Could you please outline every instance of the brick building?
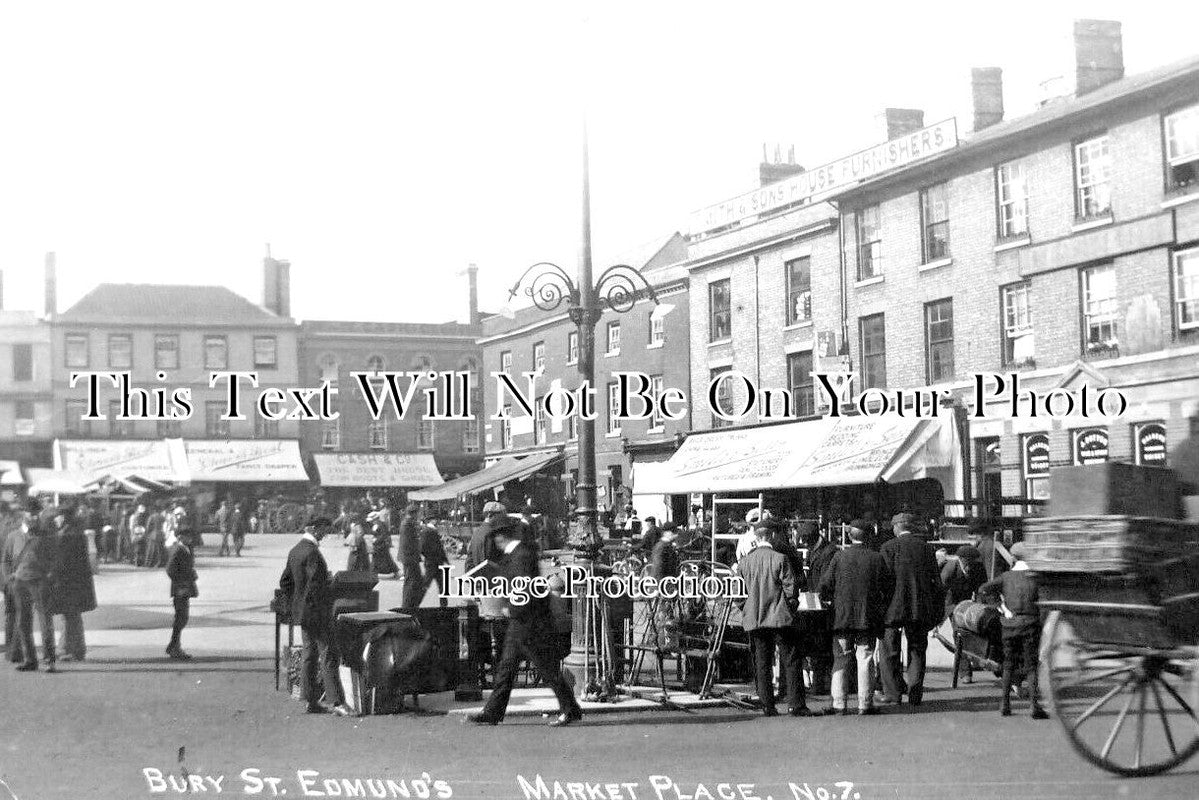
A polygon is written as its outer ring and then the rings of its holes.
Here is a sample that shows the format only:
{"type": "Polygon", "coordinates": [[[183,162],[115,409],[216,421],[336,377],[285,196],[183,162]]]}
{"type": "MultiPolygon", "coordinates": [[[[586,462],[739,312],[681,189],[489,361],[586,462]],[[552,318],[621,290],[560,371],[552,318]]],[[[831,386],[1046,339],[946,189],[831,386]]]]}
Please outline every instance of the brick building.
{"type": "MultiPolygon", "coordinates": [[[[369,406],[351,372],[430,370],[437,372],[470,372],[473,376],[473,386],[478,387],[482,354],[476,342],[480,334],[475,285],[475,270],[471,267],[471,323],[452,322],[436,324],[304,320],[300,326],[299,350],[300,376],[305,385],[318,385],[326,379],[339,390],[336,408],[341,418],[331,422],[305,424],[301,432],[301,446],[306,454],[329,452],[349,454],[433,454],[439,473],[455,476],[475,471],[482,466],[482,441],[480,421],[423,421],[423,406],[410,410],[401,421],[396,419],[390,405],[378,422],[371,417],[369,406]]],[[[482,413],[476,394],[475,413],[482,413]]]]}
{"type": "Polygon", "coordinates": [[[1199,57],[1124,78],[1119,23],[1080,21],[1075,26],[1077,89],[1075,95],[1050,101],[1028,116],[1003,122],[1000,74],[996,69],[974,70],[975,129],[959,147],[864,182],[836,196],[844,229],[848,342],[862,384],[895,387],[937,385],[968,395],[968,374],[980,372],[1018,373],[1026,389],[1117,387],[1129,400],[1128,412],[1118,419],[987,419],[971,423],[976,492],[994,503],[999,496],[1046,495],[1048,466],[1106,460],[1164,463],[1167,451],[1187,435],[1188,419],[1199,412],[1199,98],[1199,57]]]}
{"type": "MultiPolygon", "coordinates": [[[[659,306],[642,297],[626,314],[606,309],[596,327],[596,407],[597,479],[600,508],[616,507],[631,497],[635,458],[647,463],[664,459],[676,448],[676,436],[689,430],[690,420],[615,421],[611,417],[614,372],[635,371],[650,376],[655,390],[688,387],[690,314],[686,271],[677,265],[686,257],[685,239],[677,233],[613,261],[637,267],[657,291],[659,306]]],[[[573,391],[579,386],[577,329],[567,316],[565,305],[549,313],[532,307],[515,311],[512,319],[499,316],[484,320],[481,340],[485,376],[500,370],[515,377],[526,371],[537,372],[537,397],[557,387],[573,391]]],[[[487,458],[559,450],[566,454],[563,477],[569,485],[560,487],[559,495],[572,493],[578,470],[576,454],[577,427],[573,419],[561,421],[538,414],[532,419],[505,402],[514,418],[506,423],[494,419],[500,398],[494,380],[484,380],[486,417],[484,425],[487,458]]]]}

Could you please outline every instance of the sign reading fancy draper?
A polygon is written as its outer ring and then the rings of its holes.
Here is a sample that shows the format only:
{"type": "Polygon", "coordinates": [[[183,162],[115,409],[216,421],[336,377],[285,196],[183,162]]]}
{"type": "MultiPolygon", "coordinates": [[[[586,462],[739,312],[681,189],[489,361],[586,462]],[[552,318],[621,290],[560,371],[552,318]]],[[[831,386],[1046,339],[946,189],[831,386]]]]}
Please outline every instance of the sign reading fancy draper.
{"type": "Polygon", "coordinates": [[[762,188],[696,211],[691,215],[690,233],[698,234],[803,201],[810,201],[888,171],[955,147],[958,143],[956,119],[949,119],[762,188]]]}

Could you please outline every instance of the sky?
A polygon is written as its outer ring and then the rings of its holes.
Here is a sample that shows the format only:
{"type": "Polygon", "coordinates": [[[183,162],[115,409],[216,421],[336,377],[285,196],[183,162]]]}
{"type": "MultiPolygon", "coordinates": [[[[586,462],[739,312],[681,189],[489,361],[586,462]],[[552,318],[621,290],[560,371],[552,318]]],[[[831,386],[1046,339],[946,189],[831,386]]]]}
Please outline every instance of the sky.
{"type": "Polygon", "coordinates": [[[547,259],[575,271],[580,236],[582,120],[587,119],[592,185],[592,232],[597,272],[636,246],[686,228],[689,212],[755,188],[764,143],[795,148],[797,162],[812,168],[882,140],[878,114],[887,106],[922,108],[928,123],[956,115],[961,133],[970,130],[970,67],[1003,67],[1008,119],[1032,111],[1047,78],[1072,75],[1072,19],[1085,17],[1122,20],[1126,73],[1138,72],[1198,53],[1199,4],[1174,2],[856,2],[439,2],[77,2],[0,3],[0,257],[6,308],[40,309],[43,254],[57,252],[60,312],[99,282],[222,284],[259,303],[265,250],[292,263],[292,311],[296,318],[434,322],[467,319],[466,264],[478,263],[483,310],[499,310],[524,267],[547,259]]]}

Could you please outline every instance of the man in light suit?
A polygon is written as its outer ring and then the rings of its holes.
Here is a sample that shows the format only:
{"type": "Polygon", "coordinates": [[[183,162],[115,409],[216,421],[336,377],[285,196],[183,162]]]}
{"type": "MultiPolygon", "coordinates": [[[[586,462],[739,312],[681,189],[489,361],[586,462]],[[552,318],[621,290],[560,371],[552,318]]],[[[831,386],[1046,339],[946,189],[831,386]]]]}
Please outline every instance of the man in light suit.
{"type": "Polygon", "coordinates": [[[742,606],[742,625],[749,638],[753,654],[757,688],[764,715],[769,717],[778,715],[774,699],[773,670],[776,646],[781,658],[784,684],[791,716],[810,716],[811,712],[806,705],[802,666],[802,656],[796,609],[801,576],[797,576],[789,559],[772,545],[772,538],[781,531],[775,520],[769,518],[755,525],[756,546],[738,561],[737,570],[746,585],[746,596],[742,606]]]}
{"type": "Polygon", "coordinates": [[[279,584],[291,608],[291,620],[300,625],[303,645],[302,680],[308,705],[307,713],[331,713],[347,717],[351,712],[345,705],[338,672],[338,656],[332,644],[333,599],[329,589],[330,578],[327,564],[319,549],[319,542],[333,529],[329,518],[317,517],[307,525],[301,539],[291,550],[279,584]],[[321,671],[324,692],[332,706],[321,704],[317,678],[318,667],[321,671]]]}

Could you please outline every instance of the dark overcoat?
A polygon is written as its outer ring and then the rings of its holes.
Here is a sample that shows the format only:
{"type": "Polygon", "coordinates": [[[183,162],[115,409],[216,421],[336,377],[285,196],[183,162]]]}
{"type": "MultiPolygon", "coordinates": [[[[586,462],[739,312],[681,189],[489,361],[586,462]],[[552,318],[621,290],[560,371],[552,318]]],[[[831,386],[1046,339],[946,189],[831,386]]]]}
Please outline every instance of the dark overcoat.
{"type": "Polygon", "coordinates": [[[94,610],[97,606],[96,594],[90,561],[87,536],[80,531],[69,527],[57,534],[57,563],[52,575],[51,614],[83,613],[94,610]]]}
{"type": "Polygon", "coordinates": [[[863,631],[877,635],[882,630],[893,587],[893,579],[883,557],[864,544],[855,544],[835,554],[824,571],[820,583],[820,593],[823,599],[833,604],[832,630],[837,631],[863,631]]]}
{"type": "Polygon", "coordinates": [[[880,553],[894,578],[894,588],[885,621],[886,626],[899,626],[913,624],[931,628],[940,622],[944,614],[944,589],[941,583],[940,572],[933,547],[922,539],[911,533],[905,533],[885,543],[882,547],[880,553]]]}
{"type": "Polygon", "coordinates": [[[321,633],[327,632],[331,626],[333,601],[329,586],[329,574],[327,564],[317,545],[308,539],[302,539],[289,552],[287,564],[280,578],[280,586],[291,607],[291,620],[302,627],[321,633]]]}
{"type": "Polygon", "coordinates": [[[760,628],[784,628],[793,626],[796,621],[795,609],[797,604],[798,581],[788,558],[767,544],[760,544],[739,561],[737,569],[745,584],[746,597],[742,607],[742,628],[748,632],[760,628]]]}

